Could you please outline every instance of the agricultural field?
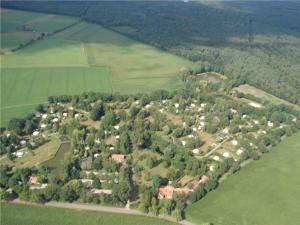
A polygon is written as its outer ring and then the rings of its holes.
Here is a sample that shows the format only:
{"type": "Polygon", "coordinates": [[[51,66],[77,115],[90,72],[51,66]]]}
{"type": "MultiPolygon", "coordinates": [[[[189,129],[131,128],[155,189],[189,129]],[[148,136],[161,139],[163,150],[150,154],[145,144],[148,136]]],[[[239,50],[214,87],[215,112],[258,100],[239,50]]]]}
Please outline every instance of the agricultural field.
{"type": "Polygon", "coordinates": [[[84,224],[95,225],[111,225],[115,224],[130,225],[134,224],[153,225],[173,225],[178,224],[171,222],[167,221],[143,216],[139,216],[119,214],[99,212],[93,212],[73,210],[56,208],[36,206],[21,205],[5,203],[1,203],[1,214],[2,216],[1,220],[2,224],[9,225],[31,225],[35,224],[52,225],[54,224],[59,225],[80,225],[84,224]]]}
{"type": "Polygon", "coordinates": [[[196,203],[188,207],[186,213],[187,219],[197,224],[201,224],[205,222],[211,222],[215,225],[270,225],[297,224],[300,220],[299,197],[300,199],[300,183],[298,178],[300,174],[300,166],[298,162],[300,155],[300,132],[288,138],[283,141],[269,153],[265,155],[258,161],[253,162],[248,165],[239,172],[231,176],[221,184],[218,188],[203,199],[196,203]]]}
{"type": "MultiPolygon", "coordinates": [[[[97,25],[82,22],[54,35],[41,39],[18,51],[1,56],[1,126],[5,126],[11,118],[23,116],[34,109],[37,104],[46,102],[48,97],[52,95],[73,94],[79,94],[86,91],[133,93],[152,91],[156,89],[172,89],[182,86],[179,75],[180,69],[190,66],[191,62],[180,57],[170,54],[128,38],[97,25]]],[[[62,19],[52,15],[9,10],[4,10],[5,15],[2,20],[4,27],[11,27],[14,21],[7,12],[13,12],[17,14],[16,26],[29,23],[29,21],[37,27],[43,26],[39,23],[46,23],[45,27],[49,27],[54,20],[53,27],[59,26],[56,24],[69,25],[72,21],[70,17],[66,17],[66,24],[62,24],[62,19]]]]}
{"type": "Polygon", "coordinates": [[[6,52],[10,49],[18,47],[20,44],[24,44],[33,39],[35,39],[43,33],[51,33],[78,21],[77,18],[63,16],[42,14],[43,13],[35,13],[13,10],[5,9],[1,8],[1,46],[0,51],[6,52]]]}

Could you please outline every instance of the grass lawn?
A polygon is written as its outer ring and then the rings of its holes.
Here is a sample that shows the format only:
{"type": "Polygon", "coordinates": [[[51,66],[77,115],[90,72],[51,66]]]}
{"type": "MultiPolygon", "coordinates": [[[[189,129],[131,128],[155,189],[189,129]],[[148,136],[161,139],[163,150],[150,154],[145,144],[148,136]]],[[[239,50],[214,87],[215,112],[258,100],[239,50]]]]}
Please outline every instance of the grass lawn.
{"type": "Polygon", "coordinates": [[[22,157],[20,158],[16,158],[13,162],[7,159],[6,157],[0,160],[0,164],[5,164],[17,167],[19,168],[32,167],[39,165],[48,160],[54,157],[57,152],[60,145],[60,141],[58,137],[57,136],[53,136],[52,140],[41,146],[27,153],[22,157]]]}
{"type": "MultiPolygon", "coordinates": [[[[34,110],[37,104],[46,102],[49,95],[79,94],[85,91],[112,92],[128,93],[147,92],[159,89],[175,89],[182,85],[178,74],[181,68],[190,66],[191,62],[179,57],[159,50],[147,45],[138,42],[94,24],[81,23],[52,36],[48,37],[18,51],[1,56],[1,126],[5,126],[11,117],[21,117],[34,110]]],[[[72,18],[45,14],[8,10],[4,10],[3,22],[7,31],[14,30],[16,26],[24,24],[28,27],[33,26],[41,31],[43,27],[53,27],[73,23],[72,18]],[[17,15],[15,20],[11,13],[17,15]]],[[[18,34],[13,34],[15,38],[19,38],[18,34]]],[[[8,32],[1,31],[2,36],[8,32]]]]}
{"type": "Polygon", "coordinates": [[[300,209],[299,205],[300,193],[300,166],[299,162],[300,154],[300,131],[298,133],[284,140],[268,154],[263,155],[261,159],[250,163],[238,173],[233,175],[227,179],[214,191],[198,202],[188,207],[186,213],[187,219],[197,224],[201,224],[205,222],[211,222],[215,225],[271,225],[298,224],[300,220],[300,209]]]}
{"type": "Polygon", "coordinates": [[[124,225],[168,225],[173,225],[178,224],[171,222],[167,221],[148,217],[130,215],[99,212],[83,211],[66,209],[54,208],[48,208],[36,206],[18,205],[17,204],[1,203],[1,224],[6,225],[54,225],[52,224],[59,225],[113,225],[117,224],[124,225]]]}

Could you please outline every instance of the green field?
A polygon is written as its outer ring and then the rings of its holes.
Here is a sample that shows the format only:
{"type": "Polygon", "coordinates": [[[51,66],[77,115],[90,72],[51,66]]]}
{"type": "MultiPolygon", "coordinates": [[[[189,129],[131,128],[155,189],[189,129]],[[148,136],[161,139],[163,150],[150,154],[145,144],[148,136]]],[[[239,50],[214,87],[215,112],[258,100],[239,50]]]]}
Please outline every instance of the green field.
{"type": "Polygon", "coordinates": [[[79,211],[66,209],[52,208],[48,208],[35,206],[19,205],[15,204],[1,203],[1,224],[6,225],[54,225],[52,224],[59,225],[117,225],[115,224],[124,225],[173,225],[178,224],[171,222],[167,221],[148,217],[119,214],[97,212],[83,211],[79,211]]]}
{"type": "MultiPolygon", "coordinates": [[[[1,56],[1,125],[5,126],[11,117],[20,117],[33,110],[38,103],[46,102],[49,95],[79,94],[85,91],[114,92],[128,93],[147,92],[157,89],[173,89],[179,87],[181,83],[178,73],[184,67],[190,66],[191,62],[179,57],[156,49],[150,46],[135,41],[97,25],[83,22],[54,35],[35,42],[35,43],[16,52],[6,54],[1,56]]],[[[28,20],[35,25],[35,29],[42,29],[42,27],[56,27],[64,21],[61,16],[52,21],[53,15],[7,10],[11,13],[2,18],[2,22],[7,31],[11,27],[24,23],[29,24],[28,20]],[[13,12],[17,14],[16,21],[9,15],[13,12]]],[[[5,32],[1,32],[1,37],[9,41],[5,32]]],[[[66,21],[70,24],[71,17],[66,17],[66,21]]],[[[13,34],[19,38],[18,34],[13,34]]]]}
{"type": "Polygon", "coordinates": [[[64,155],[71,150],[70,145],[70,143],[62,143],[58,149],[54,157],[49,160],[46,161],[42,164],[48,167],[52,170],[53,174],[62,179],[63,177],[64,170],[63,163],[64,159],[64,155]]]}
{"type": "Polygon", "coordinates": [[[300,193],[300,166],[299,162],[300,154],[300,132],[286,139],[282,142],[269,153],[265,155],[259,160],[251,163],[244,168],[238,173],[230,177],[221,184],[218,188],[203,199],[187,208],[187,219],[197,224],[201,224],[204,222],[211,222],[215,225],[276,225],[299,224],[300,218],[300,209],[299,205],[300,193]]]}
{"type": "Polygon", "coordinates": [[[50,15],[39,13],[33,13],[21,11],[4,9],[1,8],[1,50],[6,50],[17,47],[21,44],[24,44],[33,39],[39,36],[42,32],[46,33],[50,33],[67,26],[79,20],[78,19],[70,17],[54,15],[50,15]]]}

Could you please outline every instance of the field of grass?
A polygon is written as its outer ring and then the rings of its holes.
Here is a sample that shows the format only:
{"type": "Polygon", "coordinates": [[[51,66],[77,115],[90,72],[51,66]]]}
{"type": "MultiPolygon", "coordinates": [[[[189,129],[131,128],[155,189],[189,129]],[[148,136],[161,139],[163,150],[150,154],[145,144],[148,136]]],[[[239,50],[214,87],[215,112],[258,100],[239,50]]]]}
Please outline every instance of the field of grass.
{"type": "Polygon", "coordinates": [[[245,94],[249,94],[262,99],[265,99],[275,104],[285,104],[295,108],[295,109],[300,110],[300,106],[293,104],[287,101],[277,97],[253,86],[247,84],[241,85],[238,87],[233,89],[236,90],[245,94]]]}
{"type": "Polygon", "coordinates": [[[233,175],[227,179],[214,191],[198,202],[188,207],[186,213],[187,219],[197,224],[201,224],[205,222],[211,222],[215,225],[271,225],[298,224],[300,220],[300,209],[299,205],[300,193],[300,166],[299,162],[300,154],[300,132],[284,140],[268,154],[263,155],[261,159],[250,163],[238,173],[233,175]]]}
{"type": "Polygon", "coordinates": [[[60,178],[64,178],[62,177],[63,173],[63,162],[65,153],[66,153],[71,150],[70,145],[70,143],[62,143],[58,149],[54,157],[50,159],[49,160],[44,162],[43,165],[47,166],[48,167],[52,170],[53,174],[60,178]]]}
{"type": "Polygon", "coordinates": [[[59,148],[60,142],[59,138],[57,136],[53,136],[52,140],[41,146],[24,155],[23,157],[14,159],[14,161],[13,162],[7,159],[5,155],[0,161],[0,165],[9,165],[14,166],[19,168],[32,167],[39,165],[48,160],[53,158],[56,154],[59,148]]]}
{"type": "Polygon", "coordinates": [[[6,225],[54,225],[52,224],[61,225],[113,225],[117,224],[124,225],[134,225],[132,224],[141,225],[173,225],[178,224],[171,222],[167,221],[148,217],[120,214],[107,213],[101,212],[81,211],[65,209],[55,208],[47,208],[40,206],[33,206],[21,205],[5,203],[1,203],[1,224],[6,225]]]}
{"type": "MultiPolygon", "coordinates": [[[[1,126],[5,126],[10,118],[23,116],[34,109],[36,105],[47,101],[47,97],[51,95],[74,94],[79,94],[85,91],[114,92],[128,93],[147,92],[157,89],[173,89],[181,86],[181,82],[178,74],[181,68],[190,66],[191,62],[179,57],[156,49],[150,46],[135,41],[97,25],[82,22],[50,37],[37,41],[33,44],[18,51],[1,56],[1,126]]],[[[54,15],[8,10],[18,14],[16,21],[7,12],[2,22],[8,28],[13,27],[10,23],[19,25],[26,20],[26,26],[37,26],[54,27],[62,23],[64,17],[59,17],[52,21],[54,15]]],[[[66,16],[66,21],[70,23],[71,18],[66,16]]]]}

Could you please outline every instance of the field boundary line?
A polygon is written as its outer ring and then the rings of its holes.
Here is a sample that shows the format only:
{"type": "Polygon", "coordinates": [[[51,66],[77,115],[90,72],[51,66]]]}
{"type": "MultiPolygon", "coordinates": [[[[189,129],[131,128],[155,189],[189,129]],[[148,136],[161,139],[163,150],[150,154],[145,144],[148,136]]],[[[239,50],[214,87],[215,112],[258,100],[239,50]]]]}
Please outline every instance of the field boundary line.
{"type": "Polygon", "coordinates": [[[8,106],[1,107],[1,109],[6,109],[15,108],[19,108],[25,106],[31,106],[39,104],[45,104],[49,102],[39,102],[37,103],[23,104],[16,105],[8,106]]]}
{"type": "Polygon", "coordinates": [[[186,220],[176,222],[174,218],[170,216],[156,216],[149,214],[144,213],[135,209],[126,208],[122,208],[105,206],[89,204],[70,203],[64,202],[59,202],[53,201],[42,204],[35,203],[19,200],[21,199],[15,199],[10,203],[19,204],[30,205],[34,206],[47,207],[61,208],[75,210],[81,210],[99,212],[103,212],[120,214],[124,214],[140,216],[148,217],[165,220],[168,221],[184,225],[196,225],[186,220]]]}

